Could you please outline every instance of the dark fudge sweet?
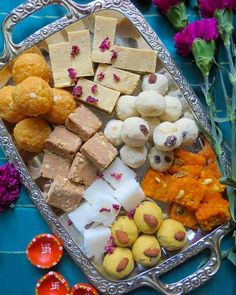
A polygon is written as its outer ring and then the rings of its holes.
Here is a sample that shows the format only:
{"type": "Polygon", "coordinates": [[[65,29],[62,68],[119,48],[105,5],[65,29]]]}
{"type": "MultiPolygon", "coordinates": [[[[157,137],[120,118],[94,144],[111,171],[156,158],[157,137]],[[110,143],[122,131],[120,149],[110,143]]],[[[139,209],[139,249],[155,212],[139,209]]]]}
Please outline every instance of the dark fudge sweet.
{"type": "Polygon", "coordinates": [[[81,147],[81,151],[98,169],[103,170],[114,160],[118,153],[116,148],[110,143],[109,142],[102,132],[98,132],[100,133],[97,133],[91,138],[81,147]]]}
{"type": "Polygon", "coordinates": [[[63,126],[57,126],[49,136],[46,141],[45,143],[45,147],[47,150],[60,156],[67,159],[73,159],[76,153],[78,152],[82,142],[79,136],[73,133],[68,130],[63,126]]]}
{"type": "Polygon", "coordinates": [[[54,179],[57,175],[65,177],[67,174],[69,170],[71,163],[71,161],[67,159],[65,159],[55,154],[53,154],[47,151],[45,151],[42,164],[40,171],[40,175],[43,177],[51,179],[54,179]]]}
{"type": "Polygon", "coordinates": [[[52,184],[46,197],[46,202],[50,205],[56,208],[58,208],[66,212],[74,210],[79,204],[84,192],[84,187],[81,185],[77,185],[73,183],[67,178],[61,176],[57,176],[54,180],[52,184]]]}
{"type": "Polygon", "coordinates": [[[101,128],[102,124],[102,123],[96,115],[91,111],[87,108],[81,104],[74,112],[69,115],[67,119],[65,124],[68,129],[77,134],[78,134],[82,141],[86,141],[101,128]]]}
{"type": "Polygon", "coordinates": [[[70,180],[74,182],[83,184],[87,186],[91,184],[95,181],[98,169],[94,166],[92,162],[91,162],[82,154],[81,153],[77,153],[74,159],[67,176],[70,180]]]}

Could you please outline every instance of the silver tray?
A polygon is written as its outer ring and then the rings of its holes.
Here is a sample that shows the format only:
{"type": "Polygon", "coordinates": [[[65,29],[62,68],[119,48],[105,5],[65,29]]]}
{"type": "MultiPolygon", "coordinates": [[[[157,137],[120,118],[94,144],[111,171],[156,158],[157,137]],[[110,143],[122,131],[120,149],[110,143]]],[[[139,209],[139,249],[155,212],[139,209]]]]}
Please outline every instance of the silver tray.
{"type": "MultiPolygon", "coordinates": [[[[156,266],[150,269],[136,269],[132,275],[124,280],[117,280],[111,279],[98,270],[84,254],[73,234],[65,222],[64,218],[59,218],[52,209],[45,201],[42,193],[39,187],[32,178],[24,162],[18,152],[13,142],[9,132],[4,124],[0,119],[0,143],[8,160],[16,166],[20,172],[22,181],[28,190],[31,198],[33,202],[49,225],[55,235],[61,239],[65,248],[93,285],[101,292],[107,294],[123,294],[142,286],[149,286],[159,291],[164,294],[176,295],[186,293],[200,286],[207,281],[216,273],[220,266],[221,261],[220,252],[220,244],[221,240],[228,232],[234,228],[234,223],[230,222],[217,228],[209,234],[195,234],[194,241],[187,247],[179,253],[169,256],[156,266]],[[177,282],[169,284],[163,283],[159,277],[189,259],[206,249],[209,249],[211,254],[209,260],[204,266],[185,278],[177,282]]],[[[129,30],[133,30],[142,37],[134,42],[141,42],[138,46],[147,47],[157,50],[159,59],[172,77],[176,85],[181,91],[188,102],[197,120],[211,133],[211,129],[206,114],[198,99],[188,83],[183,76],[169,53],[156,34],[148,24],[141,13],[129,0],[98,0],[85,5],[80,5],[69,0],[30,0],[27,2],[17,7],[7,15],[3,23],[2,27],[4,43],[4,50],[3,54],[0,58],[0,70],[10,63],[16,56],[35,45],[42,44],[46,38],[81,19],[85,19],[93,14],[103,11],[114,11],[125,17],[124,19],[128,20],[129,30]],[[31,14],[51,4],[58,4],[67,9],[67,15],[39,30],[18,44],[15,44],[12,39],[12,31],[15,26],[31,14]]],[[[225,154],[222,154],[222,161],[227,171],[230,172],[231,168],[225,154]]],[[[133,42],[129,37],[126,42],[133,42]]]]}

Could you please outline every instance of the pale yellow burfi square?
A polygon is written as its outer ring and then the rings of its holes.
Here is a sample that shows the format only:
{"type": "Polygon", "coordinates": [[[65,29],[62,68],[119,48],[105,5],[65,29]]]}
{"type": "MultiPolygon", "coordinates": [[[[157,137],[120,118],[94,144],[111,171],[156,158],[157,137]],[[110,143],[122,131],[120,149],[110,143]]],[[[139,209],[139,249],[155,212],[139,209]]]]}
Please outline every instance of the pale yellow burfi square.
{"type": "Polygon", "coordinates": [[[101,63],[111,63],[112,52],[111,51],[113,44],[114,44],[117,21],[117,18],[113,18],[101,16],[96,16],[95,19],[95,24],[94,39],[93,44],[92,59],[94,62],[101,63]],[[103,51],[99,48],[101,44],[107,37],[110,43],[110,48],[104,51],[103,51]]]}
{"type": "Polygon", "coordinates": [[[107,87],[118,91],[122,93],[127,95],[132,94],[135,90],[137,86],[140,79],[140,75],[132,73],[127,71],[121,70],[109,65],[101,64],[100,64],[97,70],[94,80],[95,82],[107,87]],[[104,74],[104,78],[101,80],[98,79],[99,72],[104,74]]]}
{"type": "Polygon", "coordinates": [[[105,111],[110,114],[113,110],[120,95],[120,92],[110,89],[91,81],[83,78],[80,78],[76,86],[81,86],[82,88],[82,95],[78,97],[78,100],[88,103],[99,109],[105,111]],[[97,101],[94,103],[89,103],[88,98],[91,97],[95,99],[97,101]],[[92,88],[95,84],[97,87],[96,93],[92,92],[92,88]]]}
{"type": "Polygon", "coordinates": [[[77,74],[77,77],[92,76],[94,75],[94,73],[92,61],[91,57],[90,38],[90,34],[88,30],[81,30],[83,31],[70,32],[68,33],[68,37],[70,45],[70,51],[73,45],[77,45],[79,48],[79,54],[71,58],[71,64],[72,68],[76,70],[77,74]]]}
{"type": "Polygon", "coordinates": [[[133,71],[137,72],[150,73],[154,73],[156,69],[157,56],[157,52],[153,50],[143,49],[138,49],[126,47],[119,46],[113,45],[113,49],[117,54],[117,58],[113,59],[111,63],[115,67],[119,68],[133,71]]]}
{"type": "Polygon", "coordinates": [[[69,42],[64,42],[66,43],[53,44],[49,45],[49,51],[52,69],[54,82],[54,86],[59,88],[66,87],[74,85],[74,83],[71,79],[68,74],[68,69],[71,68],[71,62],[70,49],[69,42]]]}
{"type": "Polygon", "coordinates": [[[81,20],[79,21],[78,21],[66,27],[65,29],[67,33],[77,31],[85,30],[85,26],[83,21],[81,20]]]}

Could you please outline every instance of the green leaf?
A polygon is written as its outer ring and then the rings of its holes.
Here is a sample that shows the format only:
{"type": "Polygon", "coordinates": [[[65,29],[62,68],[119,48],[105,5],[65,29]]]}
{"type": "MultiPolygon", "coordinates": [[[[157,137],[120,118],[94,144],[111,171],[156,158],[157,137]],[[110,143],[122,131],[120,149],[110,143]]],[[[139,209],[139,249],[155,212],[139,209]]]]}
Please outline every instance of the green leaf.
{"type": "Polygon", "coordinates": [[[229,118],[227,117],[221,117],[223,118],[219,117],[214,117],[214,121],[220,123],[229,122],[229,118]]]}
{"type": "Polygon", "coordinates": [[[225,45],[231,44],[230,43],[230,42],[233,30],[233,13],[231,10],[225,9],[216,9],[214,15],[216,18],[218,22],[218,30],[221,37],[225,45]]]}
{"type": "Polygon", "coordinates": [[[236,189],[236,180],[235,182],[232,178],[226,177],[222,178],[219,179],[220,183],[231,187],[235,189],[236,189]]]}

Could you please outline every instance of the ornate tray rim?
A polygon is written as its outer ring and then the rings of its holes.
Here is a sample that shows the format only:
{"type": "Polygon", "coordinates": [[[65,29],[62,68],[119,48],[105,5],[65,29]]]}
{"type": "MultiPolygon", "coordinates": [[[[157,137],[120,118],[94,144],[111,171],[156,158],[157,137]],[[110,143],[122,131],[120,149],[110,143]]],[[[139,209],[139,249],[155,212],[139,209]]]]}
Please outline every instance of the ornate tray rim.
{"type": "MultiPolygon", "coordinates": [[[[161,264],[138,275],[133,278],[117,281],[108,280],[102,276],[84,255],[50,208],[44,200],[43,196],[37,185],[32,179],[27,169],[14,145],[12,140],[2,121],[0,119],[0,141],[5,154],[9,161],[15,164],[20,172],[23,183],[29,191],[32,200],[52,230],[63,242],[64,246],[75,262],[79,265],[83,272],[95,287],[101,292],[107,294],[123,294],[142,286],[149,286],[165,294],[181,294],[186,293],[200,286],[211,278],[216,273],[220,266],[221,261],[219,248],[221,240],[234,226],[233,221],[219,227],[208,235],[174,256],[165,261],[161,264]],[[209,261],[201,268],[194,273],[183,279],[175,283],[167,284],[163,283],[159,280],[159,276],[165,273],[206,249],[210,248],[211,254],[209,261]]],[[[0,70],[5,66],[19,54],[69,25],[95,12],[103,10],[111,9],[121,13],[129,19],[151,47],[158,52],[159,57],[169,72],[189,103],[195,115],[202,125],[210,132],[211,129],[205,112],[197,97],[186,80],[181,73],[168,51],[153,30],[148,24],[139,10],[128,0],[100,0],[94,1],[85,5],[80,5],[70,0],[28,0],[28,2],[22,4],[9,13],[5,19],[2,26],[4,45],[4,52],[0,59],[0,70]],[[15,25],[31,14],[50,4],[58,4],[63,6],[69,11],[67,15],[48,25],[39,30],[18,44],[13,43],[11,34],[15,25]]],[[[225,154],[221,158],[228,172],[232,170],[225,154]]]]}

